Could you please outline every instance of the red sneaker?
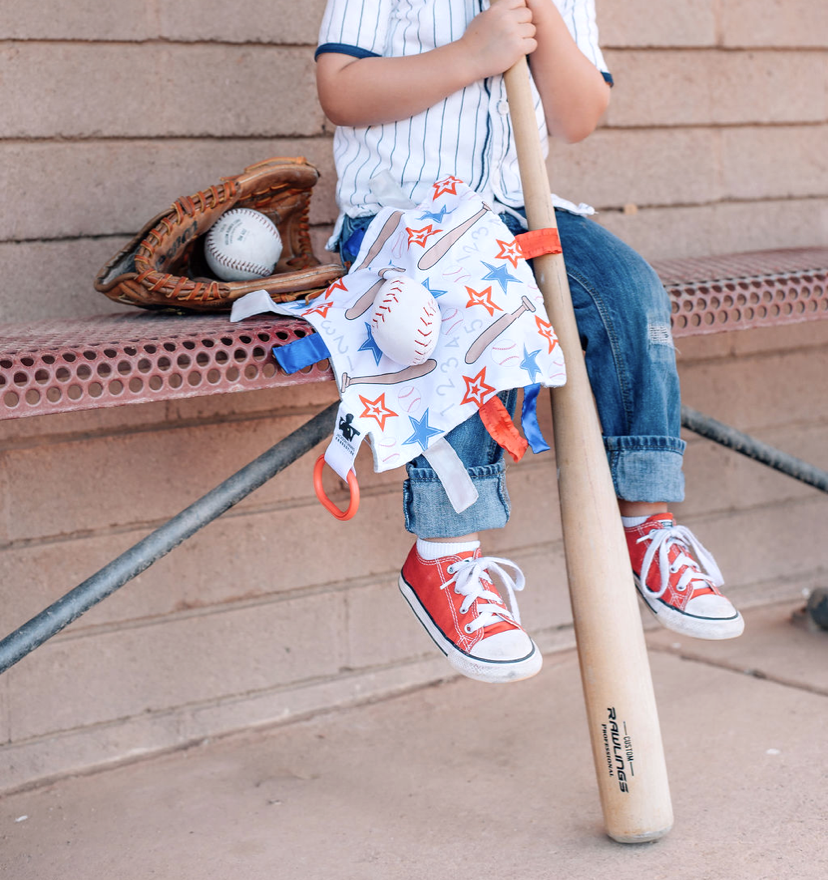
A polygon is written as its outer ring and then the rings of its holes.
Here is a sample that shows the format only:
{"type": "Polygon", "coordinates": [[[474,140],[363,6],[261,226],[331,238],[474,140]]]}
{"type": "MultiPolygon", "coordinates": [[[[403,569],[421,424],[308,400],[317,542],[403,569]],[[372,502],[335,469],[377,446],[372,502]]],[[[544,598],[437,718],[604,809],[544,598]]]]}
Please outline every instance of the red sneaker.
{"type": "Polygon", "coordinates": [[[723,578],[712,556],[687,527],[676,525],[673,515],[665,512],[652,515],[643,524],[625,529],[636,585],[642,597],[659,621],[667,628],[683,635],[712,640],[733,638],[742,634],[745,625],[742,616],[718,590],[723,584],[723,578]]]}
{"type": "Polygon", "coordinates": [[[480,556],[479,549],[450,555],[434,560],[422,559],[415,544],[405,562],[399,580],[399,589],[422,624],[454,669],[475,680],[496,683],[516,681],[535,675],[542,667],[542,657],[536,645],[520,625],[514,591],[523,589],[525,579],[519,568],[507,560],[480,556]],[[506,606],[489,577],[489,572],[497,574],[509,592],[511,612],[506,606]],[[517,583],[501,568],[502,563],[516,569],[517,583]]]}

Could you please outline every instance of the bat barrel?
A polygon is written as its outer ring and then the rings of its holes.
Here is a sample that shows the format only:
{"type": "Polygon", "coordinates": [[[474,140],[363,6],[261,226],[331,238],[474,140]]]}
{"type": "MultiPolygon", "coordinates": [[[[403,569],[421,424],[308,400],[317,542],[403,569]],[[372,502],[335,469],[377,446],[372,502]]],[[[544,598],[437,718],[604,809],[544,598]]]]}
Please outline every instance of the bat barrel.
{"type": "MultiPolygon", "coordinates": [[[[667,834],[674,821],[655,697],[629,558],[598,419],[582,353],[562,254],[547,254],[534,260],[535,276],[566,360],[567,384],[551,392],[563,535],[574,624],[591,742],[606,831],[611,838],[626,843],[655,840],[667,834]]],[[[545,162],[540,147],[526,62],[524,58],[506,74],[506,84],[530,230],[556,226],[545,162]]]]}

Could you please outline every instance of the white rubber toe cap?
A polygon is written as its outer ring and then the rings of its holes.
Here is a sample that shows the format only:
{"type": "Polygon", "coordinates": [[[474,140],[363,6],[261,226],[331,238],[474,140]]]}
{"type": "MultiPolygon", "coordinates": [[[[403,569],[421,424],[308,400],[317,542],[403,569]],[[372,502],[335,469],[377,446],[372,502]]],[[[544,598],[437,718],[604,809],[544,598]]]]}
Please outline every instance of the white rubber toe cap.
{"type": "Polygon", "coordinates": [[[714,620],[728,619],[737,616],[737,611],[729,600],[722,596],[709,593],[690,599],[685,609],[686,613],[698,617],[714,620]]]}
{"type": "Polygon", "coordinates": [[[522,659],[531,653],[534,647],[533,641],[524,631],[516,629],[495,634],[484,639],[475,645],[470,652],[473,656],[483,660],[498,661],[513,661],[522,659]]]}

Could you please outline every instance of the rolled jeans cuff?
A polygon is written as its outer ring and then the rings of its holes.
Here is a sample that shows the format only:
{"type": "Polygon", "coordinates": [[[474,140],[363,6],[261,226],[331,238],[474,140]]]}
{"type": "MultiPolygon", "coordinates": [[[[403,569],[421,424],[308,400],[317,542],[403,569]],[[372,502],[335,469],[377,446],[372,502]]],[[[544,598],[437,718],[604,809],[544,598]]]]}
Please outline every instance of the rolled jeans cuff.
{"type": "Polygon", "coordinates": [[[407,479],[403,487],[403,504],[406,529],[421,538],[451,538],[482,530],[501,528],[506,525],[510,515],[511,505],[505,481],[505,468],[502,462],[471,468],[467,471],[479,495],[477,501],[459,514],[454,510],[436,473],[432,469],[409,466],[407,479]]]}
{"type": "Polygon", "coordinates": [[[684,477],[682,469],[685,440],[670,436],[605,437],[604,441],[615,491],[618,498],[629,501],[652,502],[681,502],[684,498],[684,477]]]}

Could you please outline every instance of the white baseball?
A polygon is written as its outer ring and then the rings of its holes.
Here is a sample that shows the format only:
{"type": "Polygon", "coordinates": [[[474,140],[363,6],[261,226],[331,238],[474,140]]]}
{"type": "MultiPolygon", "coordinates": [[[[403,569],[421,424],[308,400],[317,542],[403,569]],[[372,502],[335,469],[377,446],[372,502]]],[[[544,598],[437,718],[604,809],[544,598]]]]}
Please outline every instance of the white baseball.
{"type": "Polygon", "coordinates": [[[236,208],[228,211],[220,217],[207,233],[204,247],[205,257],[209,267],[216,277],[228,281],[244,281],[267,277],[272,274],[282,251],[282,243],[277,227],[266,215],[248,208],[236,208]]]}
{"type": "Polygon", "coordinates": [[[370,316],[373,338],[382,352],[399,364],[412,365],[420,364],[427,360],[433,352],[439,338],[440,312],[435,297],[421,284],[408,276],[399,276],[386,282],[377,293],[370,316]]]}

